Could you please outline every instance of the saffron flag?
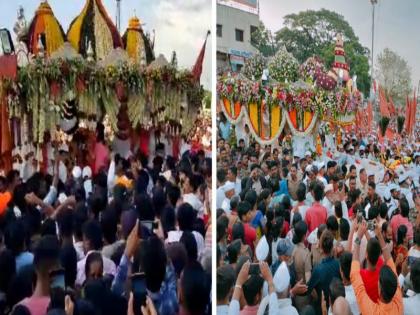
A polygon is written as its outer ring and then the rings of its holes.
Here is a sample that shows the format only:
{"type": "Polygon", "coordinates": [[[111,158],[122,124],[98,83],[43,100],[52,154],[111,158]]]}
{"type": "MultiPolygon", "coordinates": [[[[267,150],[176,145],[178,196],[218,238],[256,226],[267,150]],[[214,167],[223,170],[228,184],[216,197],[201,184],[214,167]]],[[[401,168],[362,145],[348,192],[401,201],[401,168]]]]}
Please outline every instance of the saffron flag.
{"type": "Polygon", "coordinates": [[[200,53],[194,66],[192,72],[193,77],[194,81],[198,81],[199,83],[203,68],[203,63],[205,55],[206,45],[209,34],[210,36],[210,31],[208,31],[206,37],[206,38],[200,53]]]}
{"type": "Polygon", "coordinates": [[[380,112],[382,117],[386,117],[390,118],[390,114],[388,106],[388,104],[384,90],[379,86],[379,102],[380,112]]]}

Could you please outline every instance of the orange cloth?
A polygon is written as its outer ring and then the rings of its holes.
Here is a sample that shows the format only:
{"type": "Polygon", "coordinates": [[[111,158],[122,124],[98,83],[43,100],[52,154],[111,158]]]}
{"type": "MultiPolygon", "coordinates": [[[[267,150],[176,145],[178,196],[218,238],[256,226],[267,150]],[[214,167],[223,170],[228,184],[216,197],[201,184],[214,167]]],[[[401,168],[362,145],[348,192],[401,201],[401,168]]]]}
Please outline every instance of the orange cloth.
{"type": "Polygon", "coordinates": [[[0,194],[0,216],[3,216],[12,197],[11,193],[8,191],[5,192],[0,194]]]}
{"type": "MultiPolygon", "coordinates": [[[[380,301],[374,303],[369,297],[367,293],[360,274],[360,261],[352,261],[350,277],[351,283],[353,287],[360,312],[363,314],[379,315],[384,314],[392,314],[394,315],[403,314],[403,303],[401,291],[399,285],[393,298],[390,303],[386,304],[380,301]]],[[[389,259],[386,263],[393,271],[396,276],[396,269],[393,260],[389,259]]]]}

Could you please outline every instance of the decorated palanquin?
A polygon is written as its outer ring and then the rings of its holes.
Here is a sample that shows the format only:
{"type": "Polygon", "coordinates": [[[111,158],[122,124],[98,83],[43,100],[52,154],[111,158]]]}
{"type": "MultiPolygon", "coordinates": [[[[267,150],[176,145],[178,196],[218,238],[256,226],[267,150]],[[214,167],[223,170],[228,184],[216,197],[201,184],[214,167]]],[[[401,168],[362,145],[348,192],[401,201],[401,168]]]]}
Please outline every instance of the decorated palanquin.
{"type": "Polygon", "coordinates": [[[345,126],[352,125],[355,121],[355,115],[358,107],[362,101],[362,95],[357,89],[355,82],[349,77],[349,67],[345,62],[342,38],[338,35],[336,46],[336,59],[331,70],[327,71],[319,57],[311,57],[303,64],[299,66],[295,58],[283,48],[276,55],[268,64],[261,55],[255,55],[248,60],[242,72],[235,75],[229,74],[219,79],[217,89],[220,100],[220,107],[230,123],[237,124],[244,118],[256,140],[262,144],[268,144],[276,142],[285,127],[289,128],[292,135],[298,137],[303,137],[316,134],[320,121],[330,122],[332,126],[345,126]],[[269,75],[263,73],[265,67],[269,75]],[[261,75],[264,80],[257,80],[261,75]]]}
{"type": "Polygon", "coordinates": [[[165,130],[167,135],[179,136],[188,133],[193,125],[202,105],[203,89],[191,70],[179,69],[176,62],[168,62],[162,54],[155,59],[153,39],[144,32],[139,18],[133,17],[129,22],[128,28],[122,38],[109,16],[101,0],[85,0],[85,4],[81,13],[72,22],[66,35],[47,1],[42,1],[29,25],[26,24],[22,9],[14,30],[17,35],[16,44],[21,55],[10,55],[10,62],[14,62],[15,76],[7,78],[0,78],[0,97],[1,119],[9,123],[2,123],[1,147],[6,147],[2,152],[26,146],[36,147],[37,161],[42,161],[42,150],[46,141],[68,141],[80,128],[94,133],[97,122],[106,123],[108,133],[125,142],[130,136],[132,130],[165,130]]]}

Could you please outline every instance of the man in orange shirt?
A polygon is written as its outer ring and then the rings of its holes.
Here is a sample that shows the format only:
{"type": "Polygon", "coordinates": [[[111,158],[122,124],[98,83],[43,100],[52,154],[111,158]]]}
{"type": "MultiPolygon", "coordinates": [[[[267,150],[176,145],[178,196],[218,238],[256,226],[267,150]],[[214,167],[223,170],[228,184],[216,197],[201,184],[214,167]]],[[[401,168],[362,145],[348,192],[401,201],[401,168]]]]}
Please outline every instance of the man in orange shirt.
{"type": "Polygon", "coordinates": [[[11,194],[7,189],[8,187],[6,178],[1,176],[0,179],[0,217],[3,216],[11,199],[12,195],[11,194]]]}
{"type": "Polygon", "coordinates": [[[399,288],[395,265],[390,254],[390,250],[384,240],[379,225],[375,223],[375,233],[383,252],[384,259],[386,263],[380,270],[379,279],[379,299],[375,304],[369,297],[360,274],[360,263],[359,259],[360,251],[360,240],[366,231],[367,225],[365,221],[360,226],[358,230],[353,251],[353,261],[352,261],[350,278],[356,297],[359,308],[362,314],[396,314],[394,315],[403,314],[403,303],[401,289],[399,288]]]}

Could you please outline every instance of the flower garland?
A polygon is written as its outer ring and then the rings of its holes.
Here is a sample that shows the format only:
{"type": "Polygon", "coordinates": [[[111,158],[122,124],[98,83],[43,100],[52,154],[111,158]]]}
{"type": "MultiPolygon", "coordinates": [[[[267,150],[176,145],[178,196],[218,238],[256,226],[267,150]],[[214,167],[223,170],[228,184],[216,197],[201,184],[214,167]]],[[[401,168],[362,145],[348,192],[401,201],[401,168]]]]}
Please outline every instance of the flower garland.
{"type": "MultiPolygon", "coordinates": [[[[65,117],[63,104],[67,101],[76,99],[76,109],[78,117],[96,121],[107,115],[110,125],[117,130],[117,115],[120,102],[126,102],[128,107],[129,119],[133,127],[152,121],[155,126],[171,119],[178,122],[182,117],[185,123],[193,118],[193,112],[199,108],[204,95],[204,91],[201,85],[193,81],[191,72],[186,70],[179,71],[169,65],[161,68],[146,68],[127,62],[112,66],[104,66],[79,58],[68,60],[58,59],[46,59],[35,57],[32,63],[19,70],[17,82],[6,82],[8,94],[8,105],[11,118],[18,118],[29,113],[33,142],[42,144],[45,130],[54,130],[59,123],[61,117],[65,117]],[[181,108],[187,106],[188,112],[181,108]]],[[[187,128],[183,129],[188,132],[187,128]]]]}
{"type": "Polygon", "coordinates": [[[259,81],[253,81],[243,78],[229,76],[219,78],[217,89],[218,94],[222,99],[225,98],[231,102],[235,102],[239,101],[243,106],[250,103],[260,103],[264,100],[270,105],[282,106],[288,111],[295,109],[300,109],[317,113],[320,117],[337,118],[354,112],[361,103],[362,99],[361,93],[357,91],[350,93],[347,88],[328,91],[313,85],[300,84],[280,82],[275,82],[263,87],[259,81]]]}

